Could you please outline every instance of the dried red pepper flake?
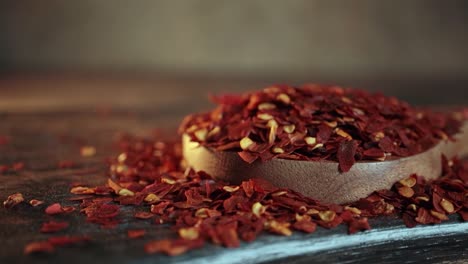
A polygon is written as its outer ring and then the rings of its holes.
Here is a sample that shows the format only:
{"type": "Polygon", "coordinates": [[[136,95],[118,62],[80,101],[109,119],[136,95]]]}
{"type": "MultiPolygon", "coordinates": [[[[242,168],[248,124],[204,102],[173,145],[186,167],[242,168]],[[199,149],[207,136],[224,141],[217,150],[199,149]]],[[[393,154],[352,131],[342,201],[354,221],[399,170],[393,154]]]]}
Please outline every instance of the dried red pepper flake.
{"type": "MultiPolygon", "coordinates": [[[[348,232],[352,233],[370,229],[368,218],[391,214],[399,215],[408,227],[423,224],[439,223],[448,219],[446,214],[459,213],[463,219],[468,219],[465,204],[468,162],[444,159],[442,178],[427,183],[422,177],[414,175],[393,185],[390,190],[380,190],[361,200],[348,205],[325,204],[288,189],[278,189],[265,181],[254,179],[237,184],[229,184],[216,180],[203,172],[183,168],[180,143],[144,140],[127,136],[120,143],[123,151],[110,160],[109,170],[110,176],[107,186],[86,187],[82,184],[75,184],[72,189],[77,195],[74,199],[82,201],[80,208],[88,221],[99,225],[103,228],[115,228],[126,214],[119,216],[121,207],[115,203],[133,205],[146,204],[151,205],[150,212],[138,212],[133,216],[141,218],[153,217],[155,224],[171,224],[180,238],[152,241],[145,245],[145,251],[149,253],[161,252],[170,255],[178,255],[202,246],[207,241],[227,247],[238,247],[241,241],[252,241],[264,231],[288,237],[295,230],[308,233],[314,232],[318,225],[325,228],[333,228],[343,223],[348,226],[348,232]],[[134,195],[122,195],[122,190],[132,192],[134,195]],[[408,189],[414,192],[408,196],[408,189]],[[126,169],[118,169],[123,164],[126,169]]],[[[343,115],[334,120],[335,113],[327,112],[324,116],[328,117],[308,126],[296,121],[293,129],[289,126],[296,118],[275,121],[279,126],[274,144],[283,135],[294,136],[301,135],[293,143],[320,157],[319,152],[315,153],[318,139],[325,140],[330,127],[331,133],[322,151],[328,151],[328,146],[335,144],[333,156],[338,159],[339,146],[343,143],[344,165],[350,165],[348,153],[357,144],[354,157],[359,160],[365,150],[376,149],[367,152],[372,159],[378,159],[383,151],[377,144],[388,136],[397,151],[417,136],[409,132],[402,136],[397,132],[385,129],[385,120],[370,124],[361,123],[358,128],[350,129],[349,125],[367,119],[368,107],[353,105],[349,112],[352,116],[343,115]],[[366,133],[370,135],[368,139],[359,137],[366,133]],[[320,126],[324,135],[318,136],[320,126]]],[[[254,117],[263,122],[266,134],[254,136],[256,146],[245,152],[261,158],[255,151],[261,148],[263,143],[257,144],[260,139],[268,140],[269,134],[268,123],[276,117],[275,113],[286,107],[297,107],[294,92],[283,91],[282,87],[271,97],[275,106],[261,105],[268,97],[258,97],[248,101],[252,111],[264,111],[254,117]]],[[[89,241],[87,237],[64,237],[52,237],[44,247],[69,245],[89,241]]],[[[192,131],[198,131],[198,138],[206,137],[208,141],[212,135],[221,136],[225,129],[221,125],[218,129],[197,125],[192,131]]],[[[308,106],[305,111],[302,107],[301,116],[314,116],[315,111],[325,112],[329,106],[308,106]]],[[[62,213],[75,209],[57,204],[48,206],[49,213],[62,213]]],[[[144,236],[144,229],[127,230],[127,237],[132,238],[144,236]]],[[[347,105],[356,104],[356,98],[352,96],[340,96],[339,100],[347,105]]],[[[59,228],[61,224],[49,223],[43,225],[44,230],[59,228]]],[[[392,111],[399,111],[391,108],[380,110],[390,116],[395,115],[392,111]]],[[[250,124],[242,124],[236,133],[249,129],[250,124]]],[[[246,133],[238,137],[236,143],[239,149],[239,139],[250,135],[246,133]]],[[[336,107],[337,113],[349,113],[344,110],[336,107]]],[[[342,95],[345,91],[333,90],[342,95]]],[[[267,146],[266,151],[270,152],[272,146],[267,146]]],[[[312,94],[315,88],[308,88],[312,94]]]]}
{"type": "Polygon", "coordinates": [[[17,162],[15,163],[11,166],[14,171],[19,171],[25,168],[25,166],[24,162],[17,162]]]}
{"type": "Polygon", "coordinates": [[[458,211],[458,214],[462,217],[463,221],[468,221],[468,210],[466,209],[464,210],[462,210],[458,211]]]}
{"type": "Polygon", "coordinates": [[[170,202],[168,201],[163,201],[159,203],[151,205],[150,211],[154,214],[158,214],[160,215],[164,214],[165,209],[170,205],[170,202]]]}
{"type": "Polygon", "coordinates": [[[128,238],[134,239],[144,237],[146,233],[146,230],[142,229],[133,229],[131,230],[127,230],[127,234],[128,238]]]}
{"type": "Polygon", "coordinates": [[[77,209],[73,206],[63,206],[62,209],[64,213],[70,213],[76,210],[77,209]]]}
{"type": "Polygon", "coordinates": [[[42,224],[40,231],[40,232],[45,233],[54,233],[65,229],[68,228],[69,224],[68,222],[58,221],[50,221],[42,224]]]}
{"type": "Polygon", "coordinates": [[[153,213],[140,211],[141,212],[136,212],[134,215],[135,218],[142,219],[149,219],[155,216],[154,215],[153,213]]]}
{"type": "Polygon", "coordinates": [[[35,199],[31,199],[29,202],[30,205],[34,207],[44,204],[44,201],[35,199]]]}
{"type": "Polygon", "coordinates": [[[49,215],[53,215],[57,214],[68,213],[72,212],[76,210],[76,208],[72,206],[63,206],[59,203],[55,203],[50,205],[45,209],[45,213],[49,215]]]}
{"type": "Polygon", "coordinates": [[[355,156],[358,145],[358,142],[354,140],[350,140],[352,141],[345,141],[341,142],[338,149],[337,156],[339,164],[339,167],[342,172],[348,172],[351,168],[355,162],[355,156]]]}
{"type": "Polygon", "coordinates": [[[302,221],[297,221],[291,226],[296,230],[298,230],[307,233],[311,233],[315,232],[317,224],[309,220],[300,220],[302,221]]]}
{"type": "Polygon", "coordinates": [[[0,164],[0,173],[4,173],[8,171],[9,170],[9,166],[8,165],[4,165],[0,164]]]}
{"type": "Polygon", "coordinates": [[[71,236],[65,235],[67,236],[56,236],[48,238],[48,242],[54,246],[58,246],[60,247],[72,245],[87,243],[87,242],[91,241],[90,237],[86,236],[78,235],[80,236],[71,236]]]}
{"type": "Polygon", "coordinates": [[[24,198],[22,194],[20,193],[14,193],[16,194],[9,195],[7,199],[3,202],[3,206],[8,209],[10,209],[23,202],[24,200],[24,198]]]}
{"type": "Polygon", "coordinates": [[[75,162],[68,160],[62,160],[58,162],[57,167],[61,169],[72,168],[76,166],[75,162]]]}
{"type": "Polygon", "coordinates": [[[87,187],[82,186],[76,186],[70,189],[70,193],[75,194],[94,194],[96,189],[87,187]]]}
{"type": "Polygon", "coordinates": [[[8,144],[10,141],[10,137],[4,135],[0,135],[0,146],[8,144]]]}
{"type": "Polygon", "coordinates": [[[201,239],[193,240],[175,239],[177,240],[164,239],[166,240],[151,241],[145,245],[145,252],[149,254],[160,253],[164,253],[170,256],[175,256],[180,255],[190,250],[202,247],[204,244],[204,240],[201,239]]]}
{"type": "Polygon", "coordinates": [[[368,222],[368,218],[364,217],[363,218],[357,219],[353,219],[352,221],[348,222],[348,232],[349,234],[353,234],[360,231],[370,230],[371,229],[369,224],[368,222]]]}
{"type": "Polygon", "coordinates": [[[55,250],[55,248],[50,242],[46,241],[35,241],[37,242],[32,242],[27,244],[24,249],[24,254],[29,255],[29,254],[40,253],[53,253],[55,250]]]}
{"type": "Polygon", "coordinates": [[[53,204],[48,206],[45,210],[46,214],[52,215],[57,214],[63,213],[62,207],[59,203],[55,203],[53,204]]]}
{"type": "Polygon", "coordinates": [[[218,225],[215,229],[221,244],[226,247],[229,248],[236,248],[240,246],[240,242],[237,231],[237,225],[227,225],[229,226],[223,225],[224,226],[218,225]]]}

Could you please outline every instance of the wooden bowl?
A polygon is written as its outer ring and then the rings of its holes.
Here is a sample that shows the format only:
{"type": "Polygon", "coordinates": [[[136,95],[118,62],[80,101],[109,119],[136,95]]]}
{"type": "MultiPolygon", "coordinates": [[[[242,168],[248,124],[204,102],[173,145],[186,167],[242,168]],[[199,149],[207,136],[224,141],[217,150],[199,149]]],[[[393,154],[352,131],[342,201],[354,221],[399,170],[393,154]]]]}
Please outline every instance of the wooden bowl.
{"type": "Polygon", "coordinates": [[[468,123],[465,123],[461,132],[455,136],[457,142],[442,141],[432,148],[422,153],[408,157],[392,159],[384,161],[364,161],[355,163],[349,172],[343,173],[339,172],[337,162],[329,161],[304,161],[280,159],[274,159],[266,162],[256,161],[251,164],[246,163],[234,152],[225,151],[221,152],[206,148],[195,142],[191,142],[189,136],[183,135],[183,155],[189,166],[198,171],[203,170],[218,179],[237,184],[245,180],[253,178],[262,178],[267,180],[277,187],[289,188],[324,202],[341,204],[352,202],[365,197],[377,190],[388,189],[396,182],[403,179],[415,173],[429,180],[438,178],[441,174],[441,155],[443,154],[450,158],[456,155],[462,156],[468,154],[468,123]]]}

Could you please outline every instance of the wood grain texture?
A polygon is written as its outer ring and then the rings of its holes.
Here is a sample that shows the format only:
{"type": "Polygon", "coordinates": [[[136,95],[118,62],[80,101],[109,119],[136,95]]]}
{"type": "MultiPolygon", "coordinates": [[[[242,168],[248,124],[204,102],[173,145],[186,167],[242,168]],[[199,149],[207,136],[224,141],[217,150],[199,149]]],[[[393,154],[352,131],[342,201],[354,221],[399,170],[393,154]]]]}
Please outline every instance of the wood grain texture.
{"type": "MultiPolygon", "coordinates": [[[[72,226],[59,234],[89,234],[93,239],[92,243],[84,247],[62,248],[52,256],[23,256],[22,251],[25,244],[31,241],[47,238],[51,235],[38,233],[41,223],[51,218],[43,214],[44,207],[36,209],[24,204],[12,210],[0,209],[0,263],[78,263],[130,263],[327,263],[463,263],[468,261],[468,223],[462,223],[457,216],[452,216],[450,221],[440,225],[421,226],[411,229],[405,228],[401,220],[391,217],[371,219],[373,230],[348,236],[344,226],[331,230],[318,228],[317,232],[309,235],[296,233],[290,237],[280,237],[272,235],[263,235],[254,243],[242,243],[240,248],[229,250],[213,245],[173,258],[160,255],[146,255],[143,251],[144,242],[154,239],[159,239],[169,236],[171,232],[168,226],[156,226],[145,220],[132,219],[135,207],[123,207],[122,223],[116,230],[104,230],[86,221],[78,212],[53,218],[69,221],[72,226]],[[148,231],[148,236],[138,240],[128,241],[125,231],[130,228],[142,228],[148,231]]],[[[0,165],[21,161],[25,162],[27,168],[16,173],[0,174],[0,200],[4,200],[11,193],[22,192],[26,199],[42,199],[49,203],[66,200],[70,196],[69,187],[72,182],[80,182],[91,185],[104,183],[106,179],[106,169],[103,159],[117,152],[112,143],[116,132],[123,131],[142,134],[155,127],[174,128],[184,113],[176,109],[172,112],[162,112],[155,108],[154,111],[130,113],[114,111],[104,116],[91,112],[56,112],[9,114],[0,114],[0,134],[11,137],[11,142],[0,147],[0,165]],[[97,155],[90,158],[81,157],[75,139],[97,147],[97,155]],[[57,161],[68,159],[77,162],[77,167],[72,169],[57,169],[57,161]],[[63,142],[63,134],[70,140],[63,142]]],[[[66,201],[65,205],[77,204],[66,201]]]]}

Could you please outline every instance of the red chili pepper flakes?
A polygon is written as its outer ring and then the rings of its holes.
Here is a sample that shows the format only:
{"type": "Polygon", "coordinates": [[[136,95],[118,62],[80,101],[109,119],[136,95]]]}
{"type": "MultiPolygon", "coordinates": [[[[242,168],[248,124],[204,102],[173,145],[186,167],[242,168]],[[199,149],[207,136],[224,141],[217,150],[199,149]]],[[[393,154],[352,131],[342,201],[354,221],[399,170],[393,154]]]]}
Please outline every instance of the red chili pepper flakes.
{"type": "Polygon", "coordinates": [[[34,207],[44,204],[44,201],[39,200],[35,199],[33,199],[29,201],[29,204],[34,207]]]}
{"type": "Polygon", "coordinates": [[[55,203],[50,205],[45,209],[45,213],[49,215],[61,214],[66,213],[70,213],[76,210],[76,208],[72,206],[63,206],[59,203],[55,203]]]}
{"type": "Polygon", "coordinates": [[[451,114],[444,114],[413,108],[405,102],[378,94],[372,94],[359,90],[347,89],[335,86],[323,86],[307,84],[301,87],[294,87],[286,85],[277,85],[257,91],[240,95],[213,96],[213,101],[219,105],[212,112],[188,115],[180,126],[179,132],[189,135],[193,141],[219,151],[236,151],[244,161],[251,163],[258,159],[263,161],[275,158],[314,160],[324,159],[338,161],[342,172],[347,172],[357,160],[383,160],[388,156],[409,156],[426,150],[441,140],[448,140],[459,131],[462,120],[466,119],[462,111],[451,114]]]}
{"type": "Polygon", "coordinates": [[[468,178],[466,177],[468,170],[468,161],[452,160],[448,160],[444,157],[442,162],[444,170],[442,177],[430,182],[426,182],[424,178],[414,175],[405,180],[395,183],[391,190],[384,190],[376,192],[370,196],[353,204],[362,210],[363,214],[369,216],[375,216],[379,215],[383,212],[384,204],[389,205],[394,209],[397,214],[401,216],[407,227],[413,227],[419,224],[426,224],[439,223],[448,219],[449,214],[459,213],[466,222],[464,216],[468,205],[465,201],[465,198],[468,194],[468,178]],[[403,187],[411,191],[401,192],[403,187]],[[412,196],[407,194],[411,192],[412,196]]]}
{"type": "Polygon", "coordinates": [[[10,137],[4,135],[0,135],[0,146],[8,144],[10,141],[10,137]]]}
{"type": "Polygon", "coordinates": [[[9,166],[7,165],[0,165],[0,173],[2,173],[2,174],[8,171],[9,170],[9,166]]]}
{"type": "MultiPolygon", "coordinates": [[[[391,214],[400,215],[405,223],[409,226],[421,223],[428,224],[427,218],[417,218],[417,208],[426,208],[433,221],[444,221],[447,211],[464,213],[462,203],[453,200],[463,198],[466,192],[465,187],[456,182],[467,182],[463,175],[468,171],[468,165],[459,161],[444,161],[444,176],[436,181],[428,183],[421,178],[415,175],[396,183],[392,189],[375,192],[368,197],[348,206],[330,205],[322,205],[320,202],[287,189],[278,189],[264,182],[255,180],[245,181],[238,185],[230,185],[214,180],[203,172],[186,171],[182,174],[183,169],[173,165],[173,170],[162,173],[153,173],[159,169],[149,164],[161,164],[161,160],[155,159],[148,161],[142,151],[150,156],[158,143],[145,142],[138,139],[131,140],[127,138],[124,155],[120,154],[113,162],[110,169],[112,177],[119,186],[133,182],[147,185],[139,191],[144,193],[151,205],[151,212],[160,216],[155,218],[155,224],[168,223],[174,224],[180,239],[191,240],[188,238],[204,239],[228,247],[236,247],[240,240],[253,241],[260,233],[265,231],[282,235],[290,235],[292,229],[312,233],[317,225],[327,228],[332,228],[342,223],[348,225],[349,234],[370,229],[367,218],[391,214]],[[443,194],[438,209],[432,205],[433,190],[443,194]],[[402,196],[397,190],[402,187],[410,188],[415,194],[410,197],[402,196]],[[125,164],[128,170],[117,172],[114,168],[119,164],[125,164]],[[137,167],[148,170],[143,173],[127,173],[137,167]],[[449,202],[441,203],[442,199],[449,202]],[[413,212],[412,203],[416,208],[413,212]],[[439,190],[441,185],[444,191],[439,190]]],[[[190,250],[185,247],[169,250],[172,239],[150,243],[148,252],[164,252],[168,254],[176,254],[180,251],[190,250]]],[[[166,155],[176,164],[181,164],[180,152],[169,148],[171,154],[166,155]]]]}
{"type": "Polygon", "coordinates": [[[354,140],[350,140],[352,141],[342,141],[339,146],[337,154],[337,157],[339,162],[340,170],[343,172],[348,172],[351,168],[355,162],[355,158],[356,152],[358,146],[358,142],[354,140]]]}
{"type": "Polygon", "coordinates": [[[100,224],[102,228],[114,228],[118,225],[119,221],[115,217],[119,216],[120,208],[118,205],[108,204],[113,199],[102,198],[98,198],[90,201],[88,200],[83,200],[81,212],[85,214],[88,222],[97,223],[95,224],[100,224]]]}
{"type": "Polygon", "coordinates": [[[134,239],[144,237],[146,233],[146,231],[142,229],[135,229],[133,230],[127,230],[127,234],[128,238],[134,239]]]}
{"type": "Polygon", "coordinates": [[[51,222],[47,222],[43,223],[42,228],[41,226],[40,232],[45,233],[53,233],[64,230],[64,229],[68,228],[69,224],[68,222],[58,221],[49,221],[51,222]]]}
{"type": "MultiPolygon", "coordinates": [[[[349,234],[369,229],[368,218],[383,215],[398,214],[409,227],[419,224],[437,223],[446,220],[448,214],[458,213],[467,220],[468,210],[464,201],[466,194],[468,162],[443,159],[444,176],[435,181],[425,182],[423,178],[415,175],[394,184],[391,190],[383,190],[375,192],[368,197],[349,205],[326,205],[291,190],[277,188],[265,181],[253,179],[237,185],[216,181],[204,172],[196,172],[182,168],[181,147],[179,143],[150,141],[127,137],[120,142],[123,150],[110,164],[110,178],[108,191],[97,197],[97,193],[76,197],[83,202],[80,207],[89,222],[98,224],[105,228],[115,227],[119,222],[120,206],[114,202],[129,202],[124,199],[132,199],[133,204],[138,204],[136,198],[141,196],[141,202],[150,207],[150,212],[137,212],[145,217],[154,217],[154,224],[168,223],[173,226],[179,238],[148,242],[144,249],[149,253],[161,252],[170,255],[177,255],[202,246],[207,241],[227,247],[238,247],[241,241],[252,241],[263,232],[288,236],[295,230],[310,233],[314,232],[317,225],[326,228],[333,228],[341,224],[347,224],[349,234]],[[399,194],[402,187],[410,188],[414,193],[411,197],[399,194]],[[125,189],[133,192],[133,196],[122,196],[119,191],[125,189]],[[126,170],[118,170],[117,166],[125,166],[126,170]]],[[[139,232],[128,232],[128,237],[135,235],[139,232]]],[[[96,190],[100,187],[85,187],[96,190]]]]}
{"type": "Polygon", "coordinates": [[[16,194],[9,195],[7,199],[3,202],[4,207],[8,209],[10,209],[23,202],[24,200],[24,198],[22,194],[20,193],[14,193],[16,194]]]}
{"type": "Polygon", "coordinates": [[[76,166],[75,162],[68,160],[62,160],[58,162],[57,167],[61,169],[72,168],[76,166]]]}
{"type": "Polygon", "coordinates": [[[23,162],[17,162],[12,165],[12,169],[15,171],[19,171],[23,169],[24,169],[25,165],[23,162]]]}
{"type": "Polygon", "coordinates": [[[56,236],[48,238],[48,242],[54,246],[58,246],[60,247],[72,245],[82,244],[91,241],[90,237],[81,235],[71,236],[67,235],[65,236],[56,236]]]}
{"type": "Polygon", "coordinates": [[[24,254],[29,255],[29,254],[38,253],[51,253],[55,251],[55,248],[50,242],[46,241],[38,241],[36,242],[32,242],[27,244],[24,249],[24,254]]]}
{"type": "Polygon", "coordinates": [[[145,245],[145,252],[150,254],[157,253],[164,253],[171,256],[175,256],[180,255],[190,250],[202,247],[204,244],[204,240],[200,239],[194,240],[186,240],[182,239],[172,240],[167,239],[163,240],[155,241],[150,242],[145,245]]]}

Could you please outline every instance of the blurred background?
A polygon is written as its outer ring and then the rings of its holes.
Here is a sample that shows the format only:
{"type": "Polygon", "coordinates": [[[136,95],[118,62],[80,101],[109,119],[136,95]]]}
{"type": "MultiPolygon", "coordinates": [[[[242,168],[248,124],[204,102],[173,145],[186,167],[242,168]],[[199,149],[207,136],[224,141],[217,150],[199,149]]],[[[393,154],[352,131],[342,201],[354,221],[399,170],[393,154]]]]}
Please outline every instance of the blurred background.
{"type": "Polygon", "coordinates": [[[468,1],[447,0],[380,1],[368,0],[347,1],[329,0],[264,0],[242,1],[207,0],[101,1],[17,0],[0,2],[0,109],[15,111],[63,109],[80,109],[99,106],[139,109],[176,106],[186,112],[206,108],[208,93],[245,91],[276,83],[300,84],[306,82],[332,83],[378,91],[397,96],[415,104],[444,105],[451,104],[468,105],[468,1]]]}

